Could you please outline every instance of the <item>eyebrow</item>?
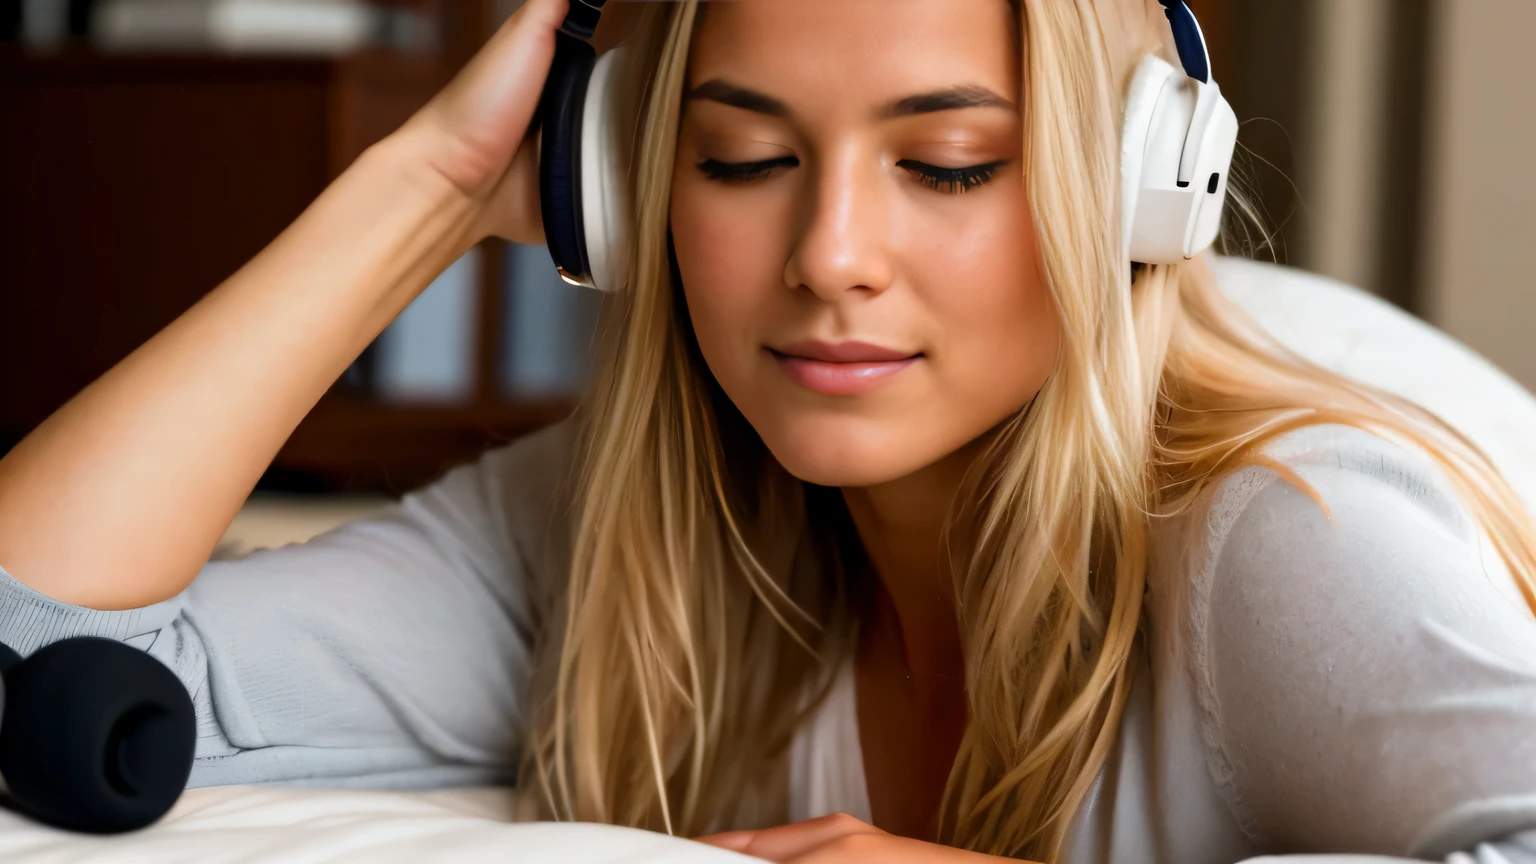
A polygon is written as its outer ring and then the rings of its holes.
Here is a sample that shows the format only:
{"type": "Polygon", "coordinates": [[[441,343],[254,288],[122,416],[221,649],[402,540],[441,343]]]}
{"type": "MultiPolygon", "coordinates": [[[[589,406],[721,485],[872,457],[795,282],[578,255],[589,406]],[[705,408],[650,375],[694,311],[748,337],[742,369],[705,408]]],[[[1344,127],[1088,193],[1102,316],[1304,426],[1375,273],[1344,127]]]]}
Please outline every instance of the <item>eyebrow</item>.
{"type": "MultiPolygon", "coordinates": [[[[1017,109],[1011,101],[984,87],[977,85],[959,85],[945,89],[902,97],[883,106],[876,115],[881,119],[891,119],[944,111],[973,108],[1000,108],[1012,111],[1017,109]]],[[[772,96],[716,78],[702,83],[684,93],[683,101],[702,100],[712,101],[773,117],[789,118],[793,113],[784,102],[772,96]]]]}

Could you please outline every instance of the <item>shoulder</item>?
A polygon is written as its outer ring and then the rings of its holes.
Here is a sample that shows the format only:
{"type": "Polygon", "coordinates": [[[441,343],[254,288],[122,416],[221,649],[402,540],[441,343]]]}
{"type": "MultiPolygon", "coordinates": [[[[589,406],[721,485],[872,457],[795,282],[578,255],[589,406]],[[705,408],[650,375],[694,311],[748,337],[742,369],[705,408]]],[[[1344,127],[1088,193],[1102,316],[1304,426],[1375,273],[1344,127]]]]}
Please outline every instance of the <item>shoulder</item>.
{"type": "MultiPolygon", "coordinates": [[[[1451,799],[1415,801],[1410,815],[1400,794],[1426,766],[1391,748],[1420,734],[1433,753],[1437,712],[1475,711],[1486,686],[1536,694],[1536,624],[1506,568],[1439,468],[1426,453],[1351,427],[1325,424],[1288,433],[1270,444],[1265,453],[1313,494],[1268,467],[1244,467],[1207,490],[1154,583],[1164,662],[1189,674],[1211,768],[1240,821],[1249,829],[1289,839],[1406,836],[1411,822],[1451,799]],[[1344,818],[1349,810],[1373,813],[1370,824],[1344,818]],[[1352,789],[1350,801],[1332,800],[1323,791],[1352,789]]],[[[1469,764],[1487,755],[1468,751],[1469,764]]],[[[1493,777],[1501,768],[1478,768],[1493,777]]]]}
{"type": "Polygon", "coordinates": [[[577,420],[571,417],[544,427],[488,452],[482,456],[476,469],[487,489],[501,504],[514,510],[545,509],[568,485],[578,467],[575,463],[577,420]]]}
{"type": "Polygon", "coordinates": [[[1189,549],[1188,568],[1177,577],[1189,583],[1178,613],[1189,634],[1197,673],[1207,689],[1232,685],[1233,662],[1266,662],[1277,676],[1319,669],[1348,655],[1359,658],[1404,647],[1402,640],[1417,638],[1424,621],[1443,620],[1448,610],[1459,609],[1473,628],[1478,618],[1520,601],[1518,589],[1439,467],[1427,454],[1356,428],[1329,424],[1297,430],[1271,442],[1264,452],[1278,467],[1251,466],[1232,473],[1212,488],[1189,549]]]}
{"type": "Polygon", "coordinates": [[[1160,569],[1157,586],[1178,597],[1176,606],[1163,611],[1189,635],[1192,657],[1203,677],[1218,674],[1222,659],[1293,648],[1274,660],[1281,665],[1321,662],[1337,654],[1402,643],[1430,620],[1477,628],[1486,619],[1525,609],[1519,589],[1474,517],[1450,483],[1443,469],[1425,452],[1352,427],[1329,424],[1298,429],[1273,441],[1263,451],[1276,467],[1246,466],[1213,485],[1185,518],[1192,522],[1180,536],[1177,567],[1160,569]]]}
{"type": "Polygon", "coordinates": [[[576,426],[574,418],[567,418],[485,452],[474,461],[451,468],[438,480],[404,495],[401,502],[407,506],[444,511],[445,516],[457,516],[474,521],[493,520],[498,524],[506,524],[506,518],[516,521],[536,515],[547,507],[564,486],[571,468],[576,426]]]}
{"type": "MultiPolygon", "coordinates": [[[[1259,464],[1233,471],[1212,484],[1182,513],[1157,524],[1149,587],[1157,599],[1158,617],[1193,619],[1184,623],[1200,627],[1215,592],[1286,590],[1295,602],[1305,602],[1310,582],[1319,568],[1334,571],[1366,553],[1367,547],[1393,546],[1399,539],[1429,527],[1454,545],[1471,547],[1477,533],[1472,519],[1429,456],[1348,425],[1324,424],[1301,428],[1272,440],[1261,452],[1281,470],[1259,464]],[[1307,570],[1296,578],[1278,579],[1281,572],[1307,570]]],[[[1368,575],[1353,571],[1348,577],[1330,576],[1332,590],[1370,590],[1368,575]]]]}
{"type": "MultiPolygon", "coordinates": [[[[1468,587],[1457,582],[1471,577],[1486,585],[1494,562],[1486,560],[1482,531],[1438,464],[1424,452],[1353,427],[1325,424],[1296,430],[1273,441],[1263,451],[1276,467],[1250,466],[1225,477],[1209,490],[1203,507],[1194,508],[1201,528],[1193,536],[1192,569],[1181,575],[1192,581],[1192,613],[1210,615],[1211,607],[1251,606],[1268,611],[1272,626],[1298,628],[1324,614],[1337,615],[1346,602],[1352,615],[1374,618],[1377,623],[1423,610],[1468,587]]],[[[1220,632],[1207,629],[1206,638],[1220,638],[1220,632]]]]}
{"type": "Polygon", "coordinates": [[[567,522],[569,493],[575,464],[577,421],[569,417],[488,451],[474,461],[450,469],[439,480],[403,496],[400,506],[419,522],[436,523],[466,541],[492,549],[496,558],[532,576],[555,571],[559,564],[551,557],[559,554],[570,532],[567,522]]]}
{"type": "Polygon", "coordinates": [[[1428,531],[1449,552],[1477,554],[1482,532],[1437,463],[1424,452],[1350,426],[1323,424],[1295,430],[1272,441],[1261,451],[1273,467],[1255,464],[1232,472],[1215,483],[1159,534],[1160,557],[1152,590],[1181,595],[1181,606],[1198,606],[1230,592],[1282,591],[1270,599],[1287,603],[1306,602],[1322,578],[1332,593],[1351,592],[1400,608],[1403,573],[1386,566],[1400,557],[1394,550],[1414,544],[1428,531]]]}

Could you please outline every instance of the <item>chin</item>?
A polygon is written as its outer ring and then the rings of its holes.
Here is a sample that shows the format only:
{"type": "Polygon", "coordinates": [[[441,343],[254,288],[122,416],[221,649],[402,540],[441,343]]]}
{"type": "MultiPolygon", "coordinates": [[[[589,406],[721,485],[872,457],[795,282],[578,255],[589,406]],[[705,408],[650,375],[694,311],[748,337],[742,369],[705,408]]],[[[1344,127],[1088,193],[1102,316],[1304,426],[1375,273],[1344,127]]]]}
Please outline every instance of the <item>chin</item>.
{"type": "Polygon", "coordinates": [[[907,476],[933,460],[925,457],[912,434],[911,424],[849,416],[800,416],[784,413],[763,424],[752,423],[771,454],[791,475],[805,482],[829,487],[850,488],[874,486],[907,476]]]}

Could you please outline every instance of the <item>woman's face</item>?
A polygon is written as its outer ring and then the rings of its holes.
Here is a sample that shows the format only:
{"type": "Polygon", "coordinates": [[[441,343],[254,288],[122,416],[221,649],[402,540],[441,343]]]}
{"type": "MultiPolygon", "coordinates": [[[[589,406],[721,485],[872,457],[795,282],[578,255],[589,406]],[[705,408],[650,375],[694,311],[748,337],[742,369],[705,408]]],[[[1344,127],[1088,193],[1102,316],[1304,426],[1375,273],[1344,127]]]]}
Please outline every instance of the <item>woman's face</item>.
{"type": "Polygon", "coordinates": [[[692,48],[672,191],[671,230],[688,310],[704,358],[721,386],[784,467],[802,480],[829,486],[864,487],[904,477],[954,453],[1029,402],[1052,371],[1058,336],[1054,308],[1039,271],[1036,238],[1023,175],[1020,77],[1012,12],[1003,0],[739,0],[708,3],[692,48]]]}

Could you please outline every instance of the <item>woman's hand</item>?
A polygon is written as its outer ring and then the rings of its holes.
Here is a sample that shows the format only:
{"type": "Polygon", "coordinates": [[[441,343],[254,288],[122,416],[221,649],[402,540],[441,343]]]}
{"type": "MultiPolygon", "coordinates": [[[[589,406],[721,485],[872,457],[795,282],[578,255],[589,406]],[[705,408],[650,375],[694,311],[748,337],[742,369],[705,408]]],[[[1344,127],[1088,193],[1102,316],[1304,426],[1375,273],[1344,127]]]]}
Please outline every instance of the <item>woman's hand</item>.
{"type": "MultiPolygon", "coordinates": [[[[555,35],[568,12],[569,0],[527,0],[497,31],[457,76],[393,137],[410,139],[424,166],[476,204],[480,215],[469,242],[493,235],[527,245],[545,243],[539,201],[538,134],[532,127],[555,51],[555,35]]],[[[639,3],[609,4],[591,41],[599,53],[617,44],[632,31],[639,17],[639,3]]]]}
{"type": "Polygon", "coordinates": [[[554,55],[556,33],[568,10],[569,0],[526,0],[447,86],[391,137],[404,140],[431,174],[474,202],[479,216],[470,243],[484,236],[498,236],[518,243],[544,243],[539,207],[537,134],[529,134],[554,55]]]}
{"type": "Polygon", "coordinates": [[[840,813],[770,829],[727,832],[698,838],[698,842],[783,864],[937,864],[982,864],[1004,860],[992,856],[892,835],[846,814],[840,813]]]}

